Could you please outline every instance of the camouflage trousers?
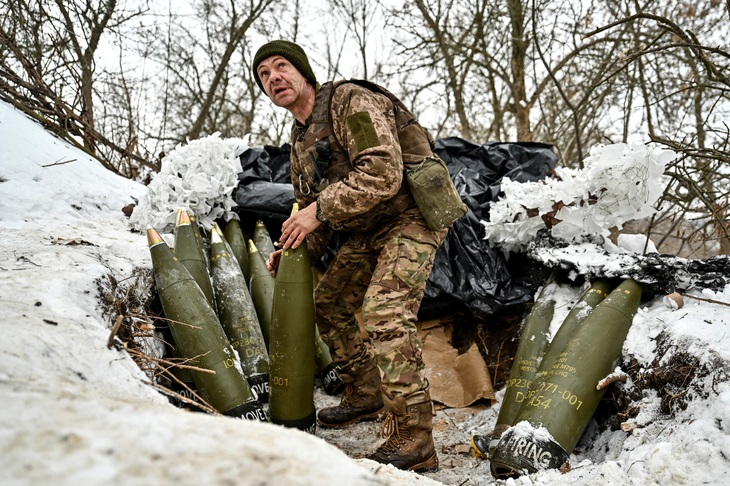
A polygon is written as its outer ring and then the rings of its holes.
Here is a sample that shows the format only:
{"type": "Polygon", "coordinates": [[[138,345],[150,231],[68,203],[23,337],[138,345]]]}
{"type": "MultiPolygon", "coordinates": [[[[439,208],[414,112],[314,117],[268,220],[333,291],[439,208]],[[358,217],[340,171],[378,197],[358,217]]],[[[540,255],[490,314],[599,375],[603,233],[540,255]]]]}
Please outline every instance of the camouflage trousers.
{"type": "Polygon", "coordinates": [[[329,345],[334,360],[344,373],[357,375],[375,365],[381,369],[383,376],[382,384],[389,391],[405,395],[424,389],[426,385],[422,355],[422,345],[416,329],[417,315],[437,251],[446,236],[447,230],[433,231],[427,228],[418,209],[408,209],[394,222],[372,233],[352,235],[339,251],[319,283],[315,292],[317,321],[323,341],[329,345]],[[356,319],[357,310],[362,308],[362,319],[367,336],[363,335],[356,319]]]}

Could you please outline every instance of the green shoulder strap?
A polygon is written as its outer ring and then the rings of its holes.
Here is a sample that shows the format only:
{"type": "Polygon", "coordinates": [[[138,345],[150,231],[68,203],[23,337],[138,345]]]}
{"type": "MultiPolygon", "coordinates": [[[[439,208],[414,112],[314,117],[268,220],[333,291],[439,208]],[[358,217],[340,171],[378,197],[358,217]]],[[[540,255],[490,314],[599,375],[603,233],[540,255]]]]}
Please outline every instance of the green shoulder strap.
{"type": "MultiPolygon", "coordinates": [[[[332,95],[337,87],[345,83],[354,83],[371,91],[386,96],[394,106],[394,112],[404,163],[419,163],[424,157],[432,155],[435,142],[431,134],[420,125],[415,115],[403,104],[401,100],[385,88],[375,83],[366,80],[354,79],[336,81],[330,93],[330,105],[331,103],[332,95]]],[[[330,112],[331,107],[326,111],[330,112]]]]}

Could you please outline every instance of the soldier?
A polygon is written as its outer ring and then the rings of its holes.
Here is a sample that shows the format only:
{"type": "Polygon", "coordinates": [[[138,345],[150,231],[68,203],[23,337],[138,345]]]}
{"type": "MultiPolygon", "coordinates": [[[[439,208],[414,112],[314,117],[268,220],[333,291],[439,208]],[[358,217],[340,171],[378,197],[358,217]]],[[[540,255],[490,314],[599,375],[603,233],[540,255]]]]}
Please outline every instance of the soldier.
{"type": "MultiPolygon", "coordinates": [[[[396,112],[392,98],[355,82],[318,84],[303,48],[289,41],[279,40],[264,44],[254,56],[253,71],[259,86],[275,105],[287,109],[295,118],[292,130],[291,172],[295,196],[301,209],[282,224],[281,249],[295,248],[306,240],[314,261],[326,247],[333,232],[345,232],[348,237],[323,275],[315,291],[316,316],[322,339],[328,344],[346,385],[339,406],[322,409],[317,416],[322,427],[337,427],[376,417],[383,411],[387,412],[381,432],[387,440],[368,458],[409,470],[435,469],[439,466],[432,435],[433,409],[422,358],[422,346],[416,330],[417,315],[436,253],[448,230],[430,231],[404,180],[404,147],[421,146],[420,160],[432,154],[433,137],[418,125],[416,140],[409,140],[396,125],[396,112]],[[367,339],[363,339],[355,314],[360,308],[367,339]]],[[[282,252],[272,252],[267,265],[275,273],[282,252]]]]}

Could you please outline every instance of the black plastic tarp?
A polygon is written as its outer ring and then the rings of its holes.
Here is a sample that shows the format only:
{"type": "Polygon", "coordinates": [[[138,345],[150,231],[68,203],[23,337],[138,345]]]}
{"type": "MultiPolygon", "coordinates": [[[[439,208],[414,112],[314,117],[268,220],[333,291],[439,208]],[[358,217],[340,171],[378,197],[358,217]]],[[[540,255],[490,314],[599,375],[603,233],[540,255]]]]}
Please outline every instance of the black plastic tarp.
{"type": "Polygon", "coordinates": [[[536,283],[525,281],[520,277],[531,274],[530,270],[516,267],[529,263],[523,258],[507,258],[502,251],[489,246],[481,220],[489,221],[489,203],[497,200],[500,190],[499,181],[506,176],[518,182],[535,181],[544,178],[557,164],[558,158],[551,145],[538,143],[488,143],[480,145],[457,137],[437,139],[435,151],[446,163],[458,192],[469,209],[468,213],[451,227],[444,243],[437,255],[421,309],[422,315],[441,314],[462,305],[475,314],[490,315],[509,306],[531,301],[536,283]]]}
{"type": "Polygon", "coordinates": [[[241,218],[242,227],[248,234],[252,234],[256,220],[261,219],[265,224],[274,241],[278,240],[280,233],[280,225],[289,216],[294,201],[294,197],[290,174],[290,144],[285,144],[280,147],[271,146],[251,147],[238,156],[242,166],[242,170],[238,175],[239,183],[234,195],[237,206],[236,210],[241,218]]]}
{"type": "MultiPolygon", "coordinates": [[[[435,151],[446,163],[456,187],[469,209],[467,214],[453,225],[436,259],[419,315],[423,318],[455,310],[455,305],[479,315],[490,315],[504,308],[531,300],[535,284],[515,277],[528,274],[524,268],[514,268],[525,259],[508,259],[500,250],[492,249],[484,238],[484,228],[480,221],[489,219],[489,203],[496,200],[499,194],[499,181],[506,176],[515,181],[534,181],[544,178],[556,165],[558,158],[551,145],[536,143],[494,143],[478,144],[456,137],[437,139],[435,151]]],[[[273,238],[277,240],[281,223],[289,216],[294,199],[289,172],[289,144],[279,147],[257,147],[249,149],[240,156],[243,171],[239,174],[239,185],[235,197],[241,219],[262,218],[273,238]]]]}

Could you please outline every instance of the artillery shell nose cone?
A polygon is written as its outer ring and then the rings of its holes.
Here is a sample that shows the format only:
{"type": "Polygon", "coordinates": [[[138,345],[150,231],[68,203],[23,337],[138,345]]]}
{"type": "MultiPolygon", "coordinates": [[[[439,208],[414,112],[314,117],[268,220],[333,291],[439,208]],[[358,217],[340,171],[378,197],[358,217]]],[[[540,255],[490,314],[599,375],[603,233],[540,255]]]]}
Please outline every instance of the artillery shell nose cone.
{"type": "Polygon", "coordinates": [[[213,225],[213,231],[210,233],[216,233],[220,236],[222,237],[223,235],[223,233],[219,226],[217,222],[216,221],[213,225]]]}
{"type": "Polygon", "coordinates": [[[275,251],[273,241],[265,225],[262,220],[258,220],[254,231],[253,240],[264,258],[267,259],[271,253],[275,251]]]}
{"type": "Polygon", "coordinates": [[[147,230],[148,245],[150,248],[156,245],[164,242],[164,241],[157,231],[154,228],[150,227],[147,230]]]}
{"type": "Polygon", "coordinates": [[[177,214],[176,227],[178,227],[184,225],[190,225],[191,223],[190,217],[188,212],[184,209],[179,209],[177,214]]]}
{"type": "Polygon", "coordinates": [[[248,240],[248,248],[249,254],[256,253],[259,251],[255,244],[253,240],[248,240]]]}
{"type": "MultiPolygon", "coordinates": [[[[211,244],[218,244],[223,243],[223,241],[220,234],[217,230],[211,232],[211,244]]],[[[218,226],[214,226],[215,229],[218,226]]]]}

